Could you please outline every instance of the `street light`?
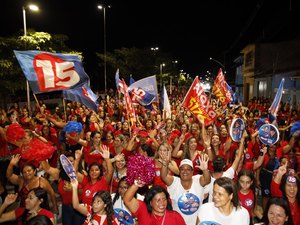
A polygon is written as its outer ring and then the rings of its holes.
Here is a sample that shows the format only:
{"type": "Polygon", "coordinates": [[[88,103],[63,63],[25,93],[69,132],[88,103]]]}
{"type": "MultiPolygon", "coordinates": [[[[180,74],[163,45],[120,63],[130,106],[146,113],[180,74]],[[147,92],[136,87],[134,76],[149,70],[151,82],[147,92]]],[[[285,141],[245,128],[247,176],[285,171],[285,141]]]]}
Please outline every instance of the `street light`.
{"type": "MultiPolygon", "coordinates": [[[[208,59],[217,63],[225,70],[225,66],[219,61],[211,57],[208,59]]],[[[223,72],[226,73],[226,71],[223,72]]]]}
{"type": "Polygon", "coordinates": [[[98,5],[97,8],[101,10],[103,9],[103,24],[104,22],[103,26],[104,40],[104,74],[105,90],[105,95],[107,92],[107,83],[106,66],[106,61],[107,63],[106,54],[106,8],[111,8],[111,6],[109,5],[106,6],[102,5],[98,5]]]}
{"type": "MultiPolygon", "coordinates": [[[[27,35],[27,30],[26,17],[26,6],[24,6],[22,7],[23,21],[24,37],[28,36],[27,35]]],[[[29,114],[31,114],[31,110],[30,97],[30,89],[28,80],[26,80],[27,96],[27,103],[29,114]]],[[[39,11],[39,7],[36,5],[31,4],[27,6],[27,8],[31,10],[32,11],[39,11]]]]}
{"type": "MultiPolygon", "coordinates": [[[[22,8],[23,16],[23,20],[24,32],[24,36],[27,36],[27,32],[26,17],[26,8],[24,5],[22,8]]],[[[26,7],[32,11],[39,11],[39,7],[36,5],[31,4],[26,7]]]]}
{"type": "Polygon", "coordinates": [[[152,50],[155,57],[155,55],[157,50],[158,52],[159,48],[160,47],[151,47],[151,52],[152,50]]]}

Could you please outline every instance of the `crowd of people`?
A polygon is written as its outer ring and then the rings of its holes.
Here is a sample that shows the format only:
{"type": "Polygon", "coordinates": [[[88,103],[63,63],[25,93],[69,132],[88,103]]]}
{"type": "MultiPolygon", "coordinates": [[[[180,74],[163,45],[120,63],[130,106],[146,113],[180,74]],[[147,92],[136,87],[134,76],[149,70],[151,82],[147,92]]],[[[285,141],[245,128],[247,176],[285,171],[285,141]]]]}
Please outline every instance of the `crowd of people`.
{"type": "Polygon", "coordinates": [[[276,118],[270,116],[268,110],[273,100],[265,98],[254,98],[247,103],[229,104],[223,107],[217,99],[210,99],[218,118],[211,124],[206,126],[203,119],[194,115],[181,106],[185,93],[180,91],[174,91],[170,97],[171,115],[159,109],[159,104],[155,102],[149,108],[134,103],[136,119],[135,127],[129,119],[122,98],[115,92],[100,100],[97,113],[79,102],[68,102],[64,109],[58,106],[54,110],[48,109],[41,101],[35,109],[28,109],[26,105],[21,107],[16,103],[6,110],[1,110],[0,125],[0,192],[1,196],[0,223],[11,224],[56,224],[59,220],[64,225],[98,224],[117,225],[155,225],[240,224],[244,225],[259,224],[296,225],[300,224],[300,182],[298,176],[300,172],[300,145],[299,132],[290,133],[292,125],[300,120],[300,108],[287,102],[280,105],[276,118]],[[279,131],[279,140],[274,144],[264,145],[259,137],[259,128],[265,124],[274,124],[279,131]],[[141,163],[135,156],[142,156],[153,161],[153,173],[145,178],[143,166],[137,166],[135,171],[128,164],[141,163]],[[231,124],[237,118],[243,119],[245,125],[245,129],[237,142],[230,134],[231,124]],[[59,159],[62,154],[66,156],[73,166],[75,173],[71,178],[59,159]]]}

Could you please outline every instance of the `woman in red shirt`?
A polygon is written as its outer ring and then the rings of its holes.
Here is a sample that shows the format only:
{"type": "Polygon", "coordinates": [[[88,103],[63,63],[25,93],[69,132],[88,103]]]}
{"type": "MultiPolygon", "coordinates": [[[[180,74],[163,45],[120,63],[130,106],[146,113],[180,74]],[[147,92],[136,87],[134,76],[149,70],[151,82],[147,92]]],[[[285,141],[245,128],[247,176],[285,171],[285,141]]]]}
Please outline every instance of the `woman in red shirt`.
{"type": "Polygon", "coordinates": [[[49,208],[47,196],[47,192],[42,188],[38,187],[38,188],[31,189],[26,199],[25,203],[25,207],[15,208],[17,209],[2,214],[5,209],[11,204],[15,202],[17,197],[17,194],[9,194],[0,208],[0,223],[2,223],[8,221],[18,220],[18,225],[26,224],[25,223],[25,222],[37,215],[42,215],[46,216],[51,220],[53,224],[55,224],[54,220],[54,216],[52,212],[48,210],[50,209],[49,208]]]}
{"type": "Polygon", "coordinates": [[[283,197],[287,199],[288,200],[294,224],[300,224],[300,182],[298,178],[291,173],[287,173],[287,161],[284,165],[280,166],[276,175],[272,181],[271,186],[271,193],[273,197],[283,197]]]}
{"type": "MultiPolygon", "coordinates": [[[[100,153],[104,160],[105,173],[102,177],[103,170],[102,172],[102,166],[97,162],[93,162],[89,167],[88,176],[82,174],[78,172],[77,175],[79,183],[81,184],[83,189],[82,198],[82,202],[86,204],[91,205],[92,203],[92,199],[95,193],[101,190],[109,191],[109,185],[111,181],[114,170],[112,164],[112,163],[109,157],[110,155],[108,148],[108,147],[103,145],[102,150],[100,153]]],[[[78,165],[81,157],[76,156],[75,165],[75,169],[77,172],[78,165]]]]}
{"type": "Polygon", "coordinates": [[[166,189],[165,189],[160,186],[152,186],[147,192],[143,201],[136,199],[134,196],[140,187],[142,187],[146,184],[139,180],[135,180],[134,182],[125,193],[123,200],[126,206],[130,211],[133,215],[137,217],[139,225],[149,225],[153,224],[170,225],[184,225],[186,224],[182,216],[178,212],[173,210],[170,200],[169,194],[166,189]]]}

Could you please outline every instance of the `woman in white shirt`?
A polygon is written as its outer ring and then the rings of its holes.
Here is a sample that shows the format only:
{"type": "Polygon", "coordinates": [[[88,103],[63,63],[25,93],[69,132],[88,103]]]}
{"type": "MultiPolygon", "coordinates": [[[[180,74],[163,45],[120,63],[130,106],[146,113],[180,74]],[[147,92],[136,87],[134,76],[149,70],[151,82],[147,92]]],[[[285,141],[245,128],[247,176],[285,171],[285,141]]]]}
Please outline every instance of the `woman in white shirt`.
{"type": "Polygon", "coordinates": [[[237,189],[232,179],[225,177],[221,177],[216,179],[214,183],[213,190],[213,202],[204,204],[201,206],[198,215],[197,224],[202,225],[202,224],[229,225],[233,225],[237,224],[242,225],[249,225],[250,221],[249,214],[246,209],[242,207],[239,201],[237,189]]]}

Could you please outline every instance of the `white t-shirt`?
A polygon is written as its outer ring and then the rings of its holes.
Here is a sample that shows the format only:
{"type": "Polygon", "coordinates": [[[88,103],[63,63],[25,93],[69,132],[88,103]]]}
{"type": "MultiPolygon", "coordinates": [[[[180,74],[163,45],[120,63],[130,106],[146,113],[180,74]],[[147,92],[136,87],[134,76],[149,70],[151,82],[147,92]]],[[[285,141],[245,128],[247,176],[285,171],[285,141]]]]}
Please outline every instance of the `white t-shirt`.
{"type": "Polygon", "coordinates": [[[197,216],[198,212],[203,200],[204,191],[204,187],[202,187],[200,183],[200,179],[201,175],[195,175],[191,178],[193,179],[191,188],[188,190],[184,189],[182,185],[179,177],[174,176],[174,179],[171,185],[167,187],[168,192],[169,192],[172,203],[173,209],[180,213],[184,219],[187,225],[195,225],[196,223],[197,216]]]}
{"type": "MultiPolygon", "coordinates": [[[[216,180],[215,178],[211,176],[211,182],[207,185],[204,187],[204,194],[209,194],[208,198],[208,202],[212,202],[213,198],[213,185],[215,180],[216,180]]],[[[234,177],[235,172],[233,168],[234,167],[232,167],[228,168],[225,172],[224,171],[221,177],[227,177],[231,179],[235,178],[234,177]]]]}
{"type": "Polygon", "coordinates": [[[242,206],[238,208],[234,208],[230,215],[226,216],[221,213],[218,208],[215,207],[213,202],[209,203],[207,203],[202,205],[199,211],[198,216],[200,223],[197,225],[208,225],[212,224],[217,225],[249,225],[250,221],[249,215],[248,211],[244,208],[242,206]]]}

